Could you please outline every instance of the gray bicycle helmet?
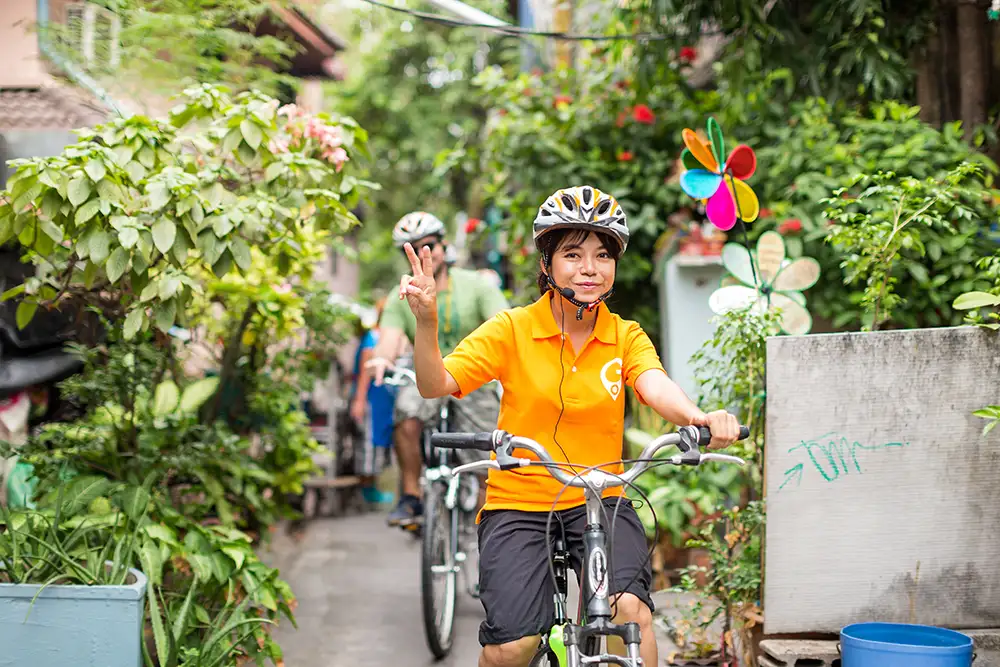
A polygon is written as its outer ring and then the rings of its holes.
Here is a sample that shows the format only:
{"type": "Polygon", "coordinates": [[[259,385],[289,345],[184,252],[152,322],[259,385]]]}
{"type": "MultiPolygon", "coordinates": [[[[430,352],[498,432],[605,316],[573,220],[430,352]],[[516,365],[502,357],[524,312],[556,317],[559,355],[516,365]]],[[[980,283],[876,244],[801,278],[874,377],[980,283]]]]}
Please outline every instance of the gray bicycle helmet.
{"type": "Polygon", "coordinates": [[[446,231],[444,223],[432,214],[421,211],[416,211],[405,215],[395,224],[392,235],[394,244],[398,247],[402,247],[406,243],[413,243],[428,236],[435,235],[444,236],[446,231]]]}
{"type": "Polygon", "coordinates": [[[549,231],[560,229],[585,229],[609,234],[619,242],[623,253],[626,249],[629,238],[626,216],[621,206],[614,197],[590,186],[585,185],[561,189],[550,195],[540,207],[533,224],[533,237],[537,249],[539,238],[549,231]]]}

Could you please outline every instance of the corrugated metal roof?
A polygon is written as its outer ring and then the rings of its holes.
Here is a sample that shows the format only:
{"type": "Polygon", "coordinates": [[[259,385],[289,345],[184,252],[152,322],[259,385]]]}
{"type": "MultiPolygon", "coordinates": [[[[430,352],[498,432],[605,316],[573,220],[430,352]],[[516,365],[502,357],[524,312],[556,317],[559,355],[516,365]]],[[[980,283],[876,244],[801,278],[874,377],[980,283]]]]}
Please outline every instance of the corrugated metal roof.
{"type": "Polygon", "coordinates": [[[94,101],[85,100],[80,91],[64,86],[54,86],[32,89],[0,89],[0,131],[18,130],[71,129],[93,125],[106,121],[110,113],[94,101]]]}

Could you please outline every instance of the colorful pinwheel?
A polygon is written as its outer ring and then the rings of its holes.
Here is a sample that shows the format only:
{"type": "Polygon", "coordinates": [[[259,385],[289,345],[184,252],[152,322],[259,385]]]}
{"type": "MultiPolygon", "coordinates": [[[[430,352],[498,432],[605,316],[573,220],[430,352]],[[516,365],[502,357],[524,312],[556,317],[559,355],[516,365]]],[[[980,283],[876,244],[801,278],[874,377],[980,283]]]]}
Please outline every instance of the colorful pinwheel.
{"type": "Polygon", "coordinates": [[[714,118],[708,118],[707,129],[710,144],[702,140],[693,130],[685,128],[682,133],[683,140],[687,148],[682,152],[681,160],[686,170],[681,176],[680,182],[683,190],[694,199],[707,200],[706,209],[707,217],[715,226],[724,231],[731,229],[738,218],[750,223],[759,215],[759,202],[755,193],[744,181],[752,176],[756,167],[756,158],[752,149],[744,144],[737,145],[727,159],[722,131],[714,118]]]}
{"type": "Polygon", "coordinates": [[[720,314],[729,310],[753,307],[759,312],[775,309],[781,309],[780,327],[785,333],[796,335],[808,333],[812,323],[811,316],[805,307],[806,301],[802,291],[814,285],[820,276],[820,265],[815,259],[804,257],[792,261],[786,260],[784,240],[778,232],[768,231],[759,237],[755,254],[737,243],[727,243],[723,249],[722,256],[723,264],[736,280],[725,279],[722,286],[709,297],[709,305],[713,312],[720,314]],[[759,283],[755,288],[754,265],[759,283]]]}

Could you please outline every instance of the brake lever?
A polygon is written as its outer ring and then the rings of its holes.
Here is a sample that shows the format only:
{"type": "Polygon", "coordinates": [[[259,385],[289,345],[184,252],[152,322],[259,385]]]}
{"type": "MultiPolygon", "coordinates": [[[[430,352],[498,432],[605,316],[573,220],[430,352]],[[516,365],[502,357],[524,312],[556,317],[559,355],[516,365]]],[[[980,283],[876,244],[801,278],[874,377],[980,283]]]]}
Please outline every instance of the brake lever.
{"type": "Polygon", "coordinates": [[[500,470],[509,470],[523,466],[523,460],[513,457],[513,447],[511,443],[513,437],[510,433],[497,429],[494,433],[494,450],[496,453],[496,460],[500,470]]]}

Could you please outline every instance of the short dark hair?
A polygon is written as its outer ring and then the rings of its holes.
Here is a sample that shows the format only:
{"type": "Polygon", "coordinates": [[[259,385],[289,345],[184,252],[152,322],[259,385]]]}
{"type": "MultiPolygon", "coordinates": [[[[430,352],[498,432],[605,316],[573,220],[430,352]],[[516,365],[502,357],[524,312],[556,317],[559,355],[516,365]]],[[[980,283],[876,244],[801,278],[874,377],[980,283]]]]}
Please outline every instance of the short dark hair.
{"type": "Polygon", "coordinates": [[[602,245],[616,263],[619,259],[621,254],[621,248],[611,234],[583,229],[556,229],[546,233],[538,239],[537,245],[542,257],[546,270],[539,270],[537,277],[537,283],[540,295],[544,295],[551,287],[548,281],[547,272],[551,270],[552,258],[558,248],[568,243],[582,243],[592,234],[596,234],[602,245]]]}

